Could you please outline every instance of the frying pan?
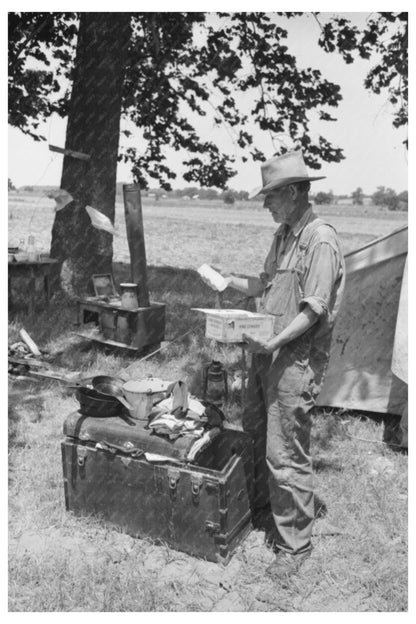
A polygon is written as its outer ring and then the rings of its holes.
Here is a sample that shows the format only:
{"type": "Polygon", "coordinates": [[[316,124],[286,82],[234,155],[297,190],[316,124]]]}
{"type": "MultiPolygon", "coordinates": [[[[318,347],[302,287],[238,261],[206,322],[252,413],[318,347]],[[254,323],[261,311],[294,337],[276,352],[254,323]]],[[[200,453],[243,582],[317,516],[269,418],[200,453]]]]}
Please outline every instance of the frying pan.
{"type": "Polygon", "coordinates": [[[108,396],[112,396],[118,399],[129,411],[132,407],[125,398],[123,392],[123,380],[118,378],[105,375],[100,375],[92,378],[91,383],[93,389],[102,394],[108,396]]]}

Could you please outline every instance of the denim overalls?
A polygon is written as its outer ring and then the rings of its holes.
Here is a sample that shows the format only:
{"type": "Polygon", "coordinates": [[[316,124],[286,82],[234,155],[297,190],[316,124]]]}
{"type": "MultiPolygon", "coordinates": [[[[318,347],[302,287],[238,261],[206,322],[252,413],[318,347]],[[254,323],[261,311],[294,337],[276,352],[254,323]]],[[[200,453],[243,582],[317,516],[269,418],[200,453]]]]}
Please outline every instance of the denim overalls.
{"type": "MultiPolygon", "coordinates": [[[[312,463],[309,450],[311,425],[310,410],[314,405],[322,384],[327,358],[311,362],[311,349],[314,336],[318,328],[317,323],[302,335],[271,355],[253,354],[249,376],[246,408],[243,417],[243,428],[254,437],[255,463],[255,497],[253,508],[262,508],[270,501],[277,532],[276,545],[283,550],[295,554],[309,550],[314,514],[312,463]]],[[[278,334],[298,315],[303,294],[302,280],[304,271],[303,262],[315,230],[324,222],[317,218],[305,226],[301,233],[295,266],[288,269],[277,269],[271,282],[264,291],[259,310],[275,316],[274,333],[278,334]]]]}

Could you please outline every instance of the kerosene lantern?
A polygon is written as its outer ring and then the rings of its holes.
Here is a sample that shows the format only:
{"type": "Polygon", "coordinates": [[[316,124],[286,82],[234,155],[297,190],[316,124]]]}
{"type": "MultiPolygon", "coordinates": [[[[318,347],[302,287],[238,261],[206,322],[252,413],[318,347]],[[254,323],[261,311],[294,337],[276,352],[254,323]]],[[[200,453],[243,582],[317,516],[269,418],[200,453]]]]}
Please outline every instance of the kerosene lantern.
{"type": "Polygon", "coordinates": [[[213,360],[203,367],[203,399],[221,407],[228,401],[228,389],[227,372],[222,363],[216,360],[213,360]]]}

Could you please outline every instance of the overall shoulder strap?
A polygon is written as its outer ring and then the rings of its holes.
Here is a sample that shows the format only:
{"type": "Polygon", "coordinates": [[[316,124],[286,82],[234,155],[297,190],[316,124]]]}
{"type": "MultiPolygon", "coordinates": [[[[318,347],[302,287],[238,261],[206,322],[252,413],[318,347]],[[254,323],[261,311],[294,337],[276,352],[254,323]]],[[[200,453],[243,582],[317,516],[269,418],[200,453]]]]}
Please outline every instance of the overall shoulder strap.
{"type": "Polygon", "coordinates": [[[308,223],[301,232],[299,245],[301,249],[307,249],[311,242],[313,236],[316,231],[320,227],[324,225],[331,228],[335,231],[335,228],[330,224],[318,217],[308,223]]]}

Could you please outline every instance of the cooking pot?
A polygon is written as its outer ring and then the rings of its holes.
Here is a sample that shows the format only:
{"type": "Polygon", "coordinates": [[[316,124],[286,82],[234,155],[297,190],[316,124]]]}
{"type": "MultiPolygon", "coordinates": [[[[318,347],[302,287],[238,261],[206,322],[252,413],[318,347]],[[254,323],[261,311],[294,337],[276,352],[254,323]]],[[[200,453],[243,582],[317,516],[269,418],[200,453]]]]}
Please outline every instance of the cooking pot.
{"type": "Polygon", "coordinates": [[[80,404],[80,410],[82,414],[90,416],[101,417],[111,417],[120,415],[122,411],[122,406],[116,397],[104,395],[93,388],[89,388],[84,386],[76,387],[76,396],[80,404]]]}
{"type": "Polygon", "coordinates": [[[133,418],[140,419],[148,419],[154,405],[165,397],[166,391],[171,382],[162,380],[157,378],[150,377],[145,379],[135,380],[130,380],[123,384],[123,389],[124,395],[132,407],[130,413],[133,418]]]}

